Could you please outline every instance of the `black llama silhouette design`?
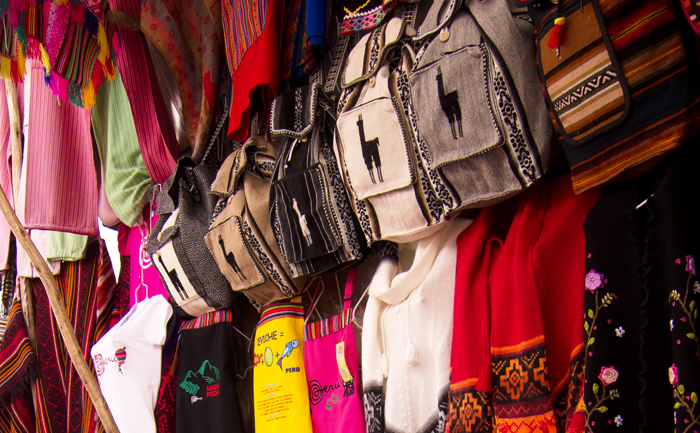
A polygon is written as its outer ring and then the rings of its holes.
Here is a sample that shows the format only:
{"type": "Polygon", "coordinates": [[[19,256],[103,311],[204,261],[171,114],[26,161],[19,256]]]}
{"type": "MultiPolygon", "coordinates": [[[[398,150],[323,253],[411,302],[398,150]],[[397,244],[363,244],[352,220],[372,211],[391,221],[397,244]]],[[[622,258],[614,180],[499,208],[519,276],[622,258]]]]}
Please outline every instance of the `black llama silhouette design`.
{"type": "Polygon", "coordinates": [[[241,270],[237,264],[234,254],[231,252],[227,252],[221,235],[218,235],[218,242],[220,245],[227,262],[232,269],[235,273],[240,275],[244,279],[248,279],[245,275],[241,270]]]}
{"type": "Polygon", "coordinates": [[[167,273],[169,278],[171,281],[177,292],[180,296],[182,300],[184,300],[189,297],[186,292],[184,287],[181,282],[178,276],[175,268],[168,270],[168,268],[163,261],[160,254],[158,252],[157,256],[160,263],[163,268],[167,273]]]}
{"type": "Polygon", "coordinates": [[[377,175],[379,182],[383,182],[383,177],[381,169],[381,162],[379,154],[379,141],[377,137],[366,141],[362,116],[359,114],[357,122],[361,144],[362,154],[371,179],[372,183],[376,183],[376,181],[373,170],[376,166],[377,171],[377,175]]]}
{"type": "Polygon", "coordinates": [[[453,139],[457,140],[457,132],[455,126],[457,122],[459,137],[463,137],[462,122],[462,115],[458,93],[456,89],[448,93],[445,93],[441,70],[438,66],[438,72],[436,77],[438,90],[438,95],[441,107],[449,121],[451,128],[453,139]]]}

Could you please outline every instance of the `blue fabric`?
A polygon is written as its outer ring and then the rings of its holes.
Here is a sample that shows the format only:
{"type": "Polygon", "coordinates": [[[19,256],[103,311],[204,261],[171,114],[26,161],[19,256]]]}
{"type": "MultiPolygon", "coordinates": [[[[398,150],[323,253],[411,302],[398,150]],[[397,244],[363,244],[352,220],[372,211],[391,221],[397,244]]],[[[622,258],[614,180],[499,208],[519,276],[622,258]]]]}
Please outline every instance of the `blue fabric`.
{"type": "Polygon", "coordinates": [[[306,15],[306,28],[307,40],[312,47],[315,46],[325,47],[326,41],[328,18],[328,4],[327,0],[307,0],[306,15]]]}

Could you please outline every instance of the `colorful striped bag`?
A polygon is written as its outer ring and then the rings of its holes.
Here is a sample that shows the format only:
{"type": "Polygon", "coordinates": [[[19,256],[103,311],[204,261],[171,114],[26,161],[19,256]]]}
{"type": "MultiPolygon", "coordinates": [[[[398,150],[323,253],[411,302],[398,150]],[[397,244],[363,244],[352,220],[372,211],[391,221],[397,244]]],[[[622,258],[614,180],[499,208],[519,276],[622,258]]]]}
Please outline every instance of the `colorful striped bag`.
{"type": "Polygon", "coordinates": [[[539,68],[552,119],[571,167],[574,190],[579,193],[623,175],[629,177],[645,171],[669,152],[679,147],[693,135],[692,125],[700,95],[700,84],[697,80],[697,56],[694,45],[684,33],[687,29],[670,0],[562,0],[556,6],[547,0],[528,7],[535,24],[539,68]]]}

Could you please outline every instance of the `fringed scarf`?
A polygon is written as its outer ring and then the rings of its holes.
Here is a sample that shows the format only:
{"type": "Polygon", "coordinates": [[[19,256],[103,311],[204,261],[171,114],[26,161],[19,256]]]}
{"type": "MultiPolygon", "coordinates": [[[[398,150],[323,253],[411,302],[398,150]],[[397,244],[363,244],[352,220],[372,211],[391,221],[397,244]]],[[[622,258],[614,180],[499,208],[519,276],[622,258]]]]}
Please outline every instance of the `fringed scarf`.
{"type": "Polygon", "coordinates": [[[79,107],[90,108],[95,102],[95,96],[99,87],[106,77],[111,81],[114,76],[114,68],[107,36],[103,23],[105,2],[97,0],[67,1],[54,2],[37,0],[2,0],[0,4],[0,14],[2,14],[2,28],[0,56],[0,76],[15,82],[22,82],[26,73],[25,62],[27,58],[40,60],[44,66],[46,83],[61,100],[68,101],[79,107]]]}

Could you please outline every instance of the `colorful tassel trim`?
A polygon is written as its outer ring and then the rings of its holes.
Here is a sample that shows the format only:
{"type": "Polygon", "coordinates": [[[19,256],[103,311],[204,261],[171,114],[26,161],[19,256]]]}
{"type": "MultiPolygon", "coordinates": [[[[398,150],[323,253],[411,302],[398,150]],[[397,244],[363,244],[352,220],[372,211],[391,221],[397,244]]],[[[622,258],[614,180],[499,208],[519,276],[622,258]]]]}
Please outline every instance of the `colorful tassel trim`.
{"type": "Polygon", "coordinates": [[[557,49],[557,56],[560,57],[561,51],[561,47],[564,41],[564,34],[565,16],[560,12],[556,12],[554,19],[554,27],[553,27],[547,44],[550,49],[557,49]]]}
{"type": "MultiPolygon", "coordinates": [[[[95,63],[90,73],[90,82],[87,87],[83,87],[62,77],[52,69],[50,58],[43,44],[34,38],[28,37],[23,26],[19,24],[18,16],[33,0],[14,1],[0,0],[0,14],[5,14],[14,29],[17,46],[15,58],[8,57],[0,54],[0,77],[10,79],[14,82],[23,82],[26,71],[26,58],[40,60],[44,68],[45,75],[44,79],[45,83],[60,100],[67,101],[78,107],[89,109],[95,104],[97,91],[106,77],[111,83],[116,75],[110,46],[105,28],[96,16],[85,8],[78,4],[71,14],[71,19],[84,27],[92,36],[96,38],[100,49],[95,63]]],[[[52,0],[58,4],[65,4],[68,0],[52,0]]]]}

